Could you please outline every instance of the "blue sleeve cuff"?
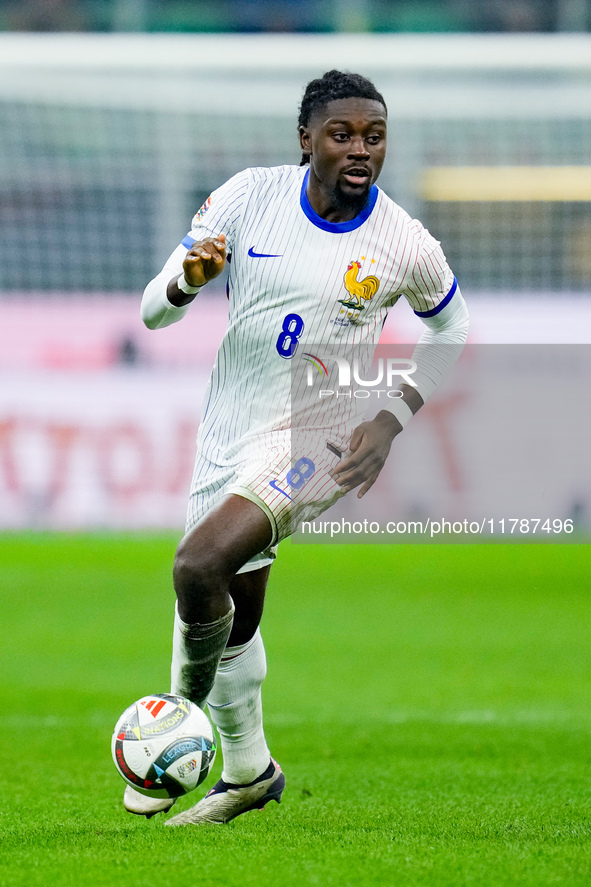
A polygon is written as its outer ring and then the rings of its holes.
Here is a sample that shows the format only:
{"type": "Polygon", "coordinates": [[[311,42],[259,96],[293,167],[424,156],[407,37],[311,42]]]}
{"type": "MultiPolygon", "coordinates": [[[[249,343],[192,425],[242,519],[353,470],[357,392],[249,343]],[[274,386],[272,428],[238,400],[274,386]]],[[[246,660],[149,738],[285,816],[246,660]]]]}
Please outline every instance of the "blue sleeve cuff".
{"type": "Polygon", "coordinates": [[[456,277],[454,280],[450,290],[441,302],[433,308],[424,312],[414,311],[415,314],[420,317],[431,317],[437,314],[450,302],[458,286],[456,277]]]}

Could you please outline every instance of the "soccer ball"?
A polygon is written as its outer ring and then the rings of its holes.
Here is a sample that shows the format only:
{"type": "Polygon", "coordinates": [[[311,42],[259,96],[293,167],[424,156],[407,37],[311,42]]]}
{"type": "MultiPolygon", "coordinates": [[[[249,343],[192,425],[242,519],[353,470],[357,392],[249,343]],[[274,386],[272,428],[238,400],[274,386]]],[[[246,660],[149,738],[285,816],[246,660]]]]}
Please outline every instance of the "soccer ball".
{"type": "Polygon", "coordinates": [[[176,798],[192,791],[205,780],[214,762],[216,750],[212,726],[204,711],[181,695],[155,694],[142,698],[126,709],[117,722],[112,736],[112,753],[116,768],[125,781],[137,791],[152,798],[176,798]]]}

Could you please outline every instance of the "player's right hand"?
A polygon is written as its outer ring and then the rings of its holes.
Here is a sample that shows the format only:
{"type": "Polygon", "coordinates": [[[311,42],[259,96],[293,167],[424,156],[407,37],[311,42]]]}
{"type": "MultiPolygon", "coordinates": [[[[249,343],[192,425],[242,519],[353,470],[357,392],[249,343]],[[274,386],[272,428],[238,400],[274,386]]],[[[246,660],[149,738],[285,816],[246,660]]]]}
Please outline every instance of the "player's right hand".
{"type": "Polygon", "coordinates": [[[216,237],[208,240],[196,241],[188,252],[183,263],[183,271],[188,284],[195,287],[202,286],[219,275],[224,267],[226,256],[226,239],[224,233],[216,237]]]}

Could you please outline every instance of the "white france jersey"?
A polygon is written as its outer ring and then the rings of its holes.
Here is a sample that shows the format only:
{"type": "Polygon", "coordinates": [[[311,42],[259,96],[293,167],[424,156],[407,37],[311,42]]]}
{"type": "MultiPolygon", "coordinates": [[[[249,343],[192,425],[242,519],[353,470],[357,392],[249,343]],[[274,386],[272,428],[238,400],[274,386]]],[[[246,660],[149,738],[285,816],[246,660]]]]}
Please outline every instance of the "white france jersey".
{"type": "Polygon", "coordinates": [[[307,197],[308,166],[246,169],[215,190],[194,218],[192,229],[182,243],[188,249],[197,240],[225,234],[230,265],[228,288],[230,311],[228,327],[214,364],[198,439],[199,449],[211,462],[224,466],[235,461],[244,438],[292,426],[290,387],[292,362],[307,352],[306,344],[337,346],[377,345],[388,310],[403,295],[417,315],[431,318],[449,302],[456,288],[455,280],[438,242],[380,189],[373,184],[366,207],[356,218],[344,223],[328,223],[314,212],[307,197]]]}

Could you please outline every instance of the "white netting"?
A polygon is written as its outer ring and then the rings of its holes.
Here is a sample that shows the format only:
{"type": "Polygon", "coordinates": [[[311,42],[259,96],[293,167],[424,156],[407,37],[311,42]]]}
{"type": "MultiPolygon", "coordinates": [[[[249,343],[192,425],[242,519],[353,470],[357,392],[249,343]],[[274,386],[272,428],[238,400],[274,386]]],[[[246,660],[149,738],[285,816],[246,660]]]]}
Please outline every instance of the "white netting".
{"type": "Polygon", "coordinates": [[[245,37],[79,36],[1,35],[0,44],[0,291],[138,292],[186,232],[192,215],[211,190],[244,166],[299,162],[296,126],[298,104],[306,81],[331,67],[359,70],[373,78],[389,104],[391,143],[381,185],[411,213],[420,217],[444,244],[450,261],[466,290],[591,290],[591,203],[584,187],[591,163],[591,41],[586,37],[245,37]],[[426,183],[433,171],[440,181],[447,168],[513,167],[540,168],[572,167],[577,194],[545,200],[534,190],[527,200],[437,195],[426,183]]]}

